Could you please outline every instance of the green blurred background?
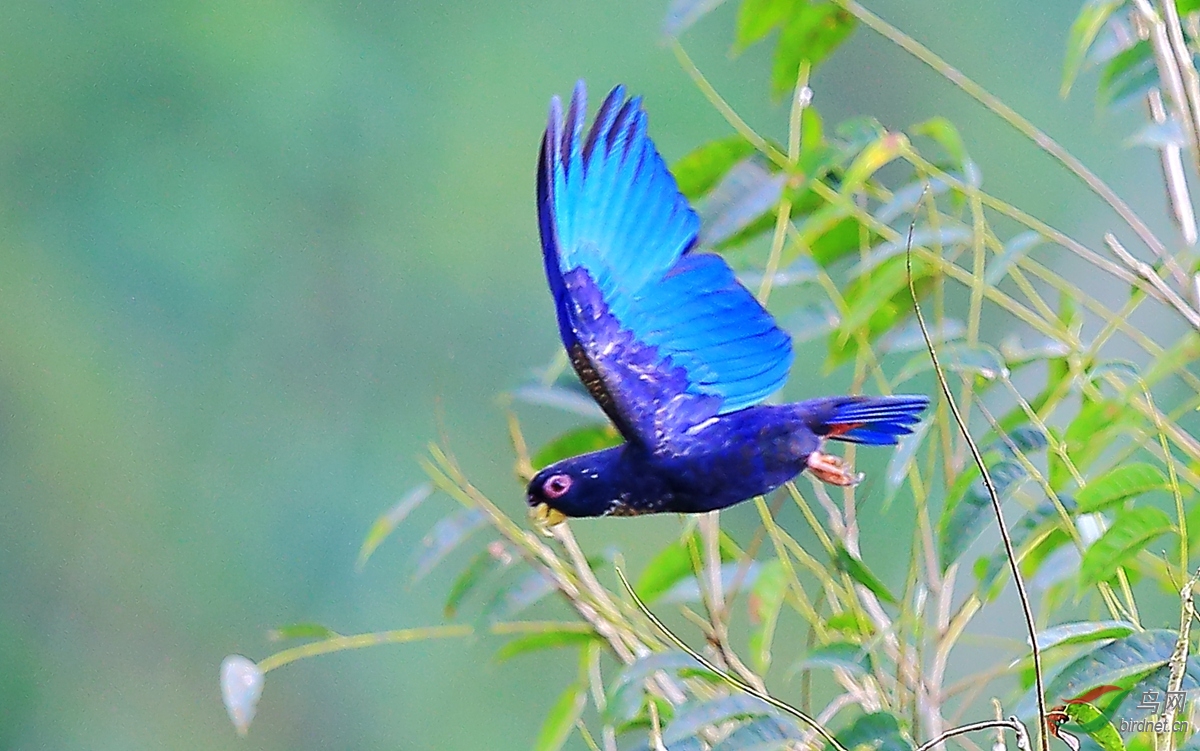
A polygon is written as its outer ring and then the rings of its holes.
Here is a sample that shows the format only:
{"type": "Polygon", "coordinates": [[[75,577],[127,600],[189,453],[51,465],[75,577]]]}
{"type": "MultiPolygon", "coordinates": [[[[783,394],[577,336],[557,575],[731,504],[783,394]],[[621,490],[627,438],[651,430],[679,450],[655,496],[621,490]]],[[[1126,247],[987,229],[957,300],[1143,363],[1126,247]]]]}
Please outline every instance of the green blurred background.
{"type": "MultiPolygon", "coordinates": [[[[548,99],[585,77],[597,96],[619,81],[645,96],[654,135],[669,161],[730,129],[695,90],[660,37],[662,0],[594,3],[535,0],[480,4],[241,0],[109,3],[58,0],[2,5],[0,25],[0,749],[253,748],[528,748],[545,710],[576,667],[550,653],[492,665],[495,639],[378,648],[301,662],[269,675],[258,718],[247,740],[236,739],[217,695],[217,666],[226,653],[269,654],[268,627],[313,620],[345,633],[439,623],[441,598],[461,556],[412,586],[410,553],[449,501],[431,501],[385,543],[361,575],[353,570],[357,549],[373,519],[423,477],[415,460],[443,422],[455,453],[480,486],[517,514],[522,502],[496,397],[550,359],[558,345],[536,239],[532,172],[548,99]]],[[[1154,155],[1118,147],[1140,115],[1096,113],[1087,77],[1071,100],[1057,98],[1063,40],[1079,3],[873,0],[869,6],[922,40],[1051,132],[1162,224],[1154,155]]],[[[829,122],[869,113],[896,129],[938,114],[958,121],[990,189],[1091,242],[1106,228],[1077,182],[940,79],[867,30],[860,30],[815,77],[816,103],[829,122]]],[[[731,58],[733,1],[690,30],[683,39],[703,70],[755,128],[782,138],[787,110],[768,98],[769,45],[731,58]]],[[[591,545],[617,540],[635,558],[680,527],[674,518],[590,525],[583,533],[591,545]]],[[[573,422],[561,413],[527,408],[521,413],[533,440],[548,438],[573,422]]],[[[817,385],[803,367],[787,388],[791,397],[835,387],[845,372],[817,385]]],[[[887,517],[864,517],[864,548],[886,534],[887,517]]],[[[799,362],[821,358],[823,342],[801,349],[799,362]]],[[[727,515],[749,529],[754,511],[727,515]]]]}

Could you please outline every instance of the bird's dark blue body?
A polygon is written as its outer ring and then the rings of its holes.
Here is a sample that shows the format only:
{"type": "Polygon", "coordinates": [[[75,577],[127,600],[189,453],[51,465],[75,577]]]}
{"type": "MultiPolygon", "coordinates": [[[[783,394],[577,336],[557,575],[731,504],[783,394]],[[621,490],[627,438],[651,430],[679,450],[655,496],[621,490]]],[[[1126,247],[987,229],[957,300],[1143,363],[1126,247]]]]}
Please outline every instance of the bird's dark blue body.
{"type": "Polygon", "coordinates": [[[549,522],[568,516],[632,515],[659,512],[700,512],[722,508],[773,490],[807,468],[824,481],[848,485],[856,481],[835,457],[820,452],[825,438],[870,444],[891,444],[910,430],[928,401],[924,396],[834,397],[778,406],[759,404],[785,382],[792,359],[791,339],[735,277],[721,256],[696,250],[699,222],[646,134],[646,119],[638,99],[625,100],[620,86],[608,96],[586,138],[582,130],[587,97],[579,84],[565,118],[555,98],[538,165],[538,209],[545,265],[563,341],[575,371],[626,440],[622,446],[565,460],[538,472],[529,485],[528,502],[549,522]]]}

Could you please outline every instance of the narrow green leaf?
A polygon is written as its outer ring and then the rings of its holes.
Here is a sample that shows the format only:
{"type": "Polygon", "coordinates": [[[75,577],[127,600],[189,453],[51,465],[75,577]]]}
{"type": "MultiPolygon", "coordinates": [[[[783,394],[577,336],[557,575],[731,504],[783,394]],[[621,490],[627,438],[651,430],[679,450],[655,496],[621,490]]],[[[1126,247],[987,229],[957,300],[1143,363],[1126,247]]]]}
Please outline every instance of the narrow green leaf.
{"type": "Polygon", "coordinates": [[[909,129],[912,135],[926,136],[940,145],[951,159],[955,168],[962,170],[969,160],[961,135],[955,125],[946,118],[938,116],[925,121],[909,129]]]}
{"type": "Polygon", "coordinates": [[[1155,507],[1146,506],[1128,510],[1117,516],[1111,528],[1085,551],[1080,567],[1081,584],[1086,587],[1111,579],[1120,567],[1127,563],[1153,540],[1173,529],[1172,521],[1166,513],[1155,507]]]}
{"type": "Polygon", "coordinates": [[[1159,83],[1159,76],[1150,42],[1146,40],[1142,40],[1114,56],[1103,68],[1098,85],[1098,97],[1101,102],[1109,106],[1117,106],[1135,98],[1139,98],[1159,83]]]}
{"type": "Polygon", "coordinates": [[[857,20],[847,12],[831,2],[809,2],[796,6],[796,11],[784,27],[776,49],[771,78],[771,92],[778,96],[792,89],[796,84],[800,63],[806,59],[816,68],[852,32],[857,20]]]}
{"type": "Polygon", "coordinates": [[[754,146],[741,135],[734,135],[725,138],[712,141],[699,147],[683,157],[674,164],[671,170],[676,180],[679,190],[688,198],[694,200],[702,196],[712,189],[729,170],[737,163],[755,152],[754,146]]]}
{"type": "Polygon", "coordinates": [[[714,747],[711,751],[778,751],[789,747],[789,743],[801,740],[805,735],[794,723],[780,717],[766,716],[747,723],[736,729],[714,747]]]}
{"type": "Polygon", "coordinates": [[[1060,96],[1066,97],[1078,75],[1086,58],[1088,50],[1103,26],[1114,11],[1124,5],[1124,0],[1087,0],[1073,23],[1068,36],[1062,83],[1060,89],[1060,96]]]}
{"type": "MultiPolygon", "coordinates": [[[[699,536],[694,531],[690,535],[677,539],[662,549],[644,569],[635,587],[639,597],[646,603],[654,602],[682,580],[693,576],[693,562],[688,542],[701,551],[699,536]]],[[[720,553],[723,562],[739,560],[739,554],[732,542],[726,535],[722,534],[720,553]]]]}
{"type": "Polygon", "coordinates": [[[1109,719],[1097,708],[1091,704],[1085,702],[1067,704],[1065,710],[1071,722],[1079,726],[1082,731],[1087,733],[1101,747],[1102,751],[1125,751],[1125,745],[1121,737],[1109,719]]]}
{"type": "Polygon", "coordinates": [[[369,558],[378,547],[405,518],[432,493],[432,484],[424,483],[414,488],[395,505],[381,516],[374,522],[362,544],[357,559],[356,568],[361,571],[369,558]]]}
{"type": "MultiPolygon", "coordinates": [[[[466,598],[486,576],[490,572],[497,568],[506,568],[515,561],[515,557],[501,548],[502,554],[497,555],[490,545],[478,553],[460,574],[450,588],[444,607],[444,614],[449,619],[456,615],[460,606],[466,598]]],[[[497,541],[493,545],[503,545],[497,541]]]]}
{"type": "MultiPolygon", "coordinates": [[[[759,564],[752,561],[748,563],[734,562],[723,564],[720,568],[720,575],[724,591],[731,591],[739,582],[743,586],[751,586],[755,583],[759,570],[759,564]]],[[[683,578],[659,598],[659,602],[666,603],[695,603],[700,602],[702,598],[699,583],[694,574],[683,578]]]]}
{"type": "Polygon", "coordinates": [[[499,591],[485,608],[482,617],[495,622],[510,619],[545,597],[555,590],[554,580],[542,570],[534,570],[524,575],[515,583],[499,591]]]}
{"type": "Polygon", "coordinates": [[[1029,253],[1036,246],[1046,241],[1044,237],[1038,233],[1031,230],[1014,235],[1004,246],[1004,250],[987,265],[985,273],[985,284],[989,286],[996,286],[1002,281],[1012,267],[1029,253]]]}
{"type": "Polygon", "coordinates": [[[313,623],[296,623],[271,629],[268,633],[268,639],[272,641],[280,641],[294,639],[308,639],[319,640],[338,637],[338,633],[321,624],[313,623]]]}
{"type": "Polygon", "coordinates": [[[413,576],[413,581],[419,581],[431,571],[451,552],[475,532],[487,525],[487,517],[484,511],[474,508],[460,508],[438,521],[422,541],[414,557],[415,572],[413,576]]]}
{"type": "Polygon", "coordinates": [[[1071,622],[1062,624],[1037,633],[1038,646],[1043,650],[1048,650],[1056,647],[1124,637],[1137,631],[1133,625],[1122,621],[1108,620],[1104,621],[1071,622]]]}
{"type": "MultiPolygon", "coordinates": [[[[1067,664],[1049,682],[1046,688],[1048,703],[1057,704],[1102,685],[1114,685],[1127,688],[1167,663],[1175,647],[1176,633],[1168,630],[1151,630],[1132,634],[1099,647],[1067,664]]],[[[1036,698],[1030,690],[1017,705],[1015,713],[1023,718],[1036,712],[1036,698]]]]}
{"type": "Polygon", "coordinates": [[[1104,510],[1117,503],[1153,490],[1169,488],[1167,477],[1156,466],[1146,463],[1136,463],[1117,467],[1095,479],[1089,481],[1077,494],[1080,514],[1104,510]]]}
{"type": "MultiPolygon", "coordinates": [[[[827,366],[831,368],[853,359],[857,351],[856,333],[865,332],[869,342],[873,342],[912,314],[904,257],[892,257],[867,274],[854,279],[846,288],[844,297],[847,309],[840,324],[830,337],[827,366]]],[[[918,259],[913,259],[913,277],[919,294],[928,287],[929,266],[918,259]]]]}
{"type": "MultiPolygon", "coordinates": [[[[949,491],[938,526],[938,545],[939,559],[944,572],[958,559],[994,519],[990,495],[977,468],[973,467],[960,475],[949,491]]],[[[1023,466],[1005,459],[990,466],[988,470],[999,498],[1002,504],[1027,476],[1023,466]]]]}
{"type": "Polygon", "coordinates": [[[741,693],[690,704],[680,707],[672,722],[664,729],[663,740],[668,746],[691,736],[706,727],[732,719],[775,714],[775,710],[765,702],[755,697],[741,693]]]}
{"type": "Polygon", "coordinates": [[[887,603],[894,604],[898,602],[896,598],[888,589],[884,583],[873,574],[862,561],[854,556],[843,546],[839,543],[837,547],[836,565],[838,569],[845,572],[856,582],[862,585],[872,592],[880,599],[887,603]]]}
{"type": "Polygon", "coordinates": [[[796,0],[743,0],[738,11],[735,27],[734,53],[739,53],[755,43],[762,40],[771,30],[785,23],[794,11],[796,0]]]}
{"type": "Polygon", "coordinates": [[[673,675],[685,671],[691,674],[705,674],[711,679],[717,679],[716,675],[711,673],[690,655],[680,651],[667,651],[652,653],[639,659],[621,671],[610,690],[610,695],[627,685],[639,685],[652,674],[661,670],[673,675]]]}
{"type": "Polygon", "coordinates": [[[773,173],[756,158],[751,156],[739,162],[727,172],[698,208],[702,223],[699,242],[707,246],[717,246],[738,235],[753,222],[769,212],[779,203],[787,177],[784,173],[773,173]]]}
{"type": "Polygon", "coordinates": [[[587,426],[572,430],[554,439],[540,449],[530,460],[534,469],[539,470],[563,459],[621,444],[621,438],[613,426],[607,423],[597,425],[587,426]]]}
{"type": "MultiPolygon", "coordinates": [[[[848,726],[835,734],[835,738],[847,749],[867,748],[873,751],[912,751],[913,745],[901,729],[899,722],[895,716],[886,712],[876,712],[859,716],[848,726]]],[[[826,744],[825,751],[833,751],[832,744],[826,744]]]]}
{"type": "Polygon", "coordinates": [[[751,589],[748,604],[752,626],[749,641],[751,659],[757,672],[765,674],[771,663],[771,652],[776,626],[788,584],[786,574],[779,559],[772,559],[762,565],[751,589]]]}
{"type": "Polygon", "coordinates": [[[494,661],[501,663],[519,655],[550,649],[581,646],[597,640],[597,636],[583,624],[563,623],[564,628],[579,626],[583,628],[565,628],[561,630],[533,633],[514,638],[503,645],[493,656],[494,661]]]}
{"type": "MultiPolygon", "coordinates": [[[[1048,499],[1023,516],[1010,530],[1013,546],[1020,557],[1029,546],[1035,546],[1046,553],[1068,540],[1062,531],[1046,534],[1046,529],[1057,527],[1060,521],[1058,510],[1048,499]]],[[[994,600],[1001,590],[1002,577],[1010,571],[1007,556],[1001,546],[989,557],[977,560],[974,570],[980,582],[981,597],[986,601],[994,600]]],[[[1027,574],[1037,566],[1041,559],[1034,553],[1025,553],[1023,569],[1027,574]]],[[[1068,496],[1060,496],[1060,501],[1068,514],[1074,513],[1075,500],[1068,496]]]]}
{"type": "Polygon", "coordinates": [[[534,745],[534,751],[559,751],[571,734],[584,709],[586,698],[584,687],[576,684],[568,687],[560,696],[551,708],[544,722],[534,745]]]}
{"type": "Polygon", "coordinates": [[[834,642],[813,649],[801,660],[796,665],[794,670],[803,670],[818,667],[833,669],[843,669],[857,675],[868,674],[873,670],[871,655],[861,645],[850,642],[834,642]]]}

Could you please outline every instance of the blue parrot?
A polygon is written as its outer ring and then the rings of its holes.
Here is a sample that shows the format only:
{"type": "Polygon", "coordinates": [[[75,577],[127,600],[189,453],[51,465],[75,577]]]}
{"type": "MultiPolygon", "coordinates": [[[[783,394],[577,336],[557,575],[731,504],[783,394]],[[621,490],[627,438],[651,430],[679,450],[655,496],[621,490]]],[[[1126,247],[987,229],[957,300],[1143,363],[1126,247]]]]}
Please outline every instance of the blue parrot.
{"type": "Polygon", "coordinates": [[[535,517],[550,525],[571,517],[625,516],[665,512],[695,513],[724,508],[775,489],[806,469],[827,483],[846,487],[860,481],[838,457],[822,452],[825,439],[884,446],[909,433],[928,403],[926,396],[840,396],[780,405],[760,404],[785,383],[793,357],[790,339],[718,254],[696,251],[700,223],[647,133],[647,118],[639,97],[626,99],[623,86],[612,89],[585,135],[586,88],[578,82],[565,116],[558,96],[552,99],[537,171],[537,204],[544,263],[564,347],[581,381],[624,438],[623,445],[562,460],[538,472],[528,485],[527,501],[535,517]]]}

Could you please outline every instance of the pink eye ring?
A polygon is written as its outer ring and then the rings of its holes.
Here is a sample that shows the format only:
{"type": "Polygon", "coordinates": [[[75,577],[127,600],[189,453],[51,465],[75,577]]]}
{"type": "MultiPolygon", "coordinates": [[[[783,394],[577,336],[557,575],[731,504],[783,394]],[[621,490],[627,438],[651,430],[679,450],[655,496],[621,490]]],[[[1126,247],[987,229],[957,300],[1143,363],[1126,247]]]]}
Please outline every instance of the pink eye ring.
{"type": "Polygon", "coordinates": [[[548,478],[543,485],[543,491],[548,498],[553,499],[557,499],[563,496],[570,490],[572,483],[572,478],[566,474],[556,474],[548,478]]]}

